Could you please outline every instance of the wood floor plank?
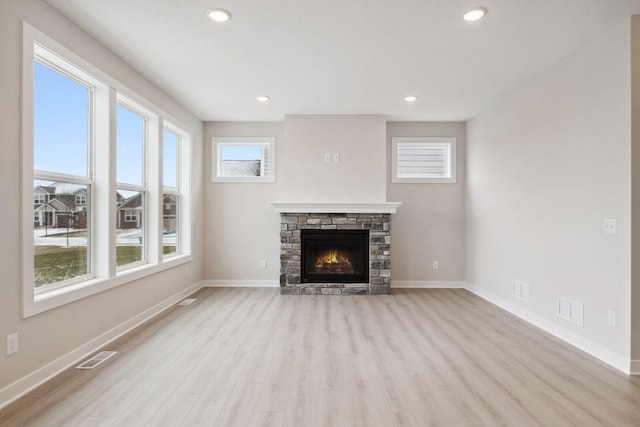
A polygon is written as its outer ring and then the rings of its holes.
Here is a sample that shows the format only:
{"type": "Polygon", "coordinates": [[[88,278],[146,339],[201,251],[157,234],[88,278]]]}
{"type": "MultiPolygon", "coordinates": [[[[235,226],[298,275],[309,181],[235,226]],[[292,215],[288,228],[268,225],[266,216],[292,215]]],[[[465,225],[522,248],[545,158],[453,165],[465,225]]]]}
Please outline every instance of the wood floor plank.
{"type": "Polygon", "coordinates": [[[94,371],[67,371],[0,411],[1,427],[142,426],[342,426],[640,426],[640,378],[629,377],[462,289],[394,289],[391,296],[280,296],[277,289],[217,288],[199,290],[192,305],[172,308],[112,343],[108,349],[119,353],[94,371]]]}

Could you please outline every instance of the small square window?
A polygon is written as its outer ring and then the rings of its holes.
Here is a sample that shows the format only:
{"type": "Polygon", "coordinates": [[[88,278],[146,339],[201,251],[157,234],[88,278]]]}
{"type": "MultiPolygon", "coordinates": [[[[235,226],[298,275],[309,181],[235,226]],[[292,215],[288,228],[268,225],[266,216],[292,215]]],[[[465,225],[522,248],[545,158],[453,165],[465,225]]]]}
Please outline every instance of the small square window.
{"type": "Polygon", "coordinates": [[[128,222],[137,222],[138,220],[138,215],[137,211],[133,210],[126,210],[125,213],[125,221],[128,222]]]}
{"type": "Polygon", "coordinates": [[[239,138],[220,138],[213,138],[212,147],[212,182],[275,182],[275,138],[271,137],[239,138]]]}
{"type": "Polygon", "coordinates": [[[392,139],[392,183],[456,183],[456,137],[399,137],[392,139]]]}

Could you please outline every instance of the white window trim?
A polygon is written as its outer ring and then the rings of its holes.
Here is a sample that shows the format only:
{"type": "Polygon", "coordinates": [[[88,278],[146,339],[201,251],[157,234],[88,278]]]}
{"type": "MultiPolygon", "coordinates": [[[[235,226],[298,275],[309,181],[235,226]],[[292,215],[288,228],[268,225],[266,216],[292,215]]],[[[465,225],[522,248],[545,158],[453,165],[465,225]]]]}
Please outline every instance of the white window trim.
{"type": "Polygon", "coordinates": [[[211,181],[215,183],[276,183],[276,137],[213,137],[211,145],[211,181]],[[221,162],[219,158],[220,154],[220,148],[225,145],[265,145],[269,147],[269,162],[270,164],[268,176],[250,177],[230,177],[220,176],[221,166],[221,162]]]}
{"type": "MultiPolygon", "coordinates": [[[[124,190],[133,191],[141,194],[142,212],[136,212],[136,219],[132,221],[127,221],[125,212],[124,222],[138,223],[142,213],[142,226],[139,231],[142,233],[142,256],[140,260],[130,263],[122,265],[116,265],[117,275],[130,269],[146,264],[149,252],[148,248],[150,243],[153,239],[149,235],[149,222],[146,218],[152,214],[146,214],[147,208],[148,183],[149,181],[147,174],[149,157],[148,154],[149,145],[150,123],[155,114],[151,110],[136,102],[128,97],[118,93],[117,97],[116,106],[119,104],[123,107],[138,115],[143,119],[142,162],[141,169],[142,175],[140,176],[141,184],[130,184],[117,181],[117,169],[116,172],[116,191],[119,189],[124,190]]],[[[117,137],[115,144],[117,148],[117,137]]]]}
{"type": "Polygon", "coordinates": [[[392,153],[391,168],[392,170],[391,183],[432,183],[457,183],[457,158],[456,137],[393,137],[391,149],[392,153]],[[432,144],[441,146],[446,144],[450,149],[449,162],[449,177],[437,178],[404,178],[398,177],[397,171],[398,151],[398,144],[411,144],[409,143],[432,144]]]}
{"type": "MultiPolygon", "coordinates": [[[[178,136],[177,143],[177,157],[178,167],[176,171],[177,175],[177,187],[163,187],[163,191],[159,194],[158,207],[160,222],[159,226],[160,232],[162,232],[163,200],[163,194],[171,194],[178,196],[177,209],[178,220],[177,233],[176,252],[164,255],[161,257],[165,260],[183,256],[187,253],[191,254],[191,199],[192,201],[191,191],[190,166],[193,160],[191,146],[191,134],[187,132],[183,128],[171,121],[166,120],[162,122],[163,129],[166,129],[178,136]]],[[[160,249],[162,252],[162,237],[160,242],[160,249]]]]}
{"type": "MultiPolygon", "coordinates": [[[[191,250],[191,206],[192,201],[190,177],[191,149],[191,131],[167,114],[71,51],[23,21],[22,92],[22,209],[21,224],[23,245],[21,257],[22,271],[22,314],[24,318],[38,314],[127,283],[141,279],[192,261],[191,250]],[[97,163],[94,167],[109,168],[107,173],[102,169],[101,177],[96,175],[97,195],[91,195],[92,208],[88,220],[100,224],[112,224],[107,227],[97,227],[91,247],[101,261],[90,278],[57,283],[47,289],[37,293],[33,283],[33,184],[36,171],[33,166],[33,112],[33,67],[35,43],[50,52],[53,61],[64,59],[90,78],[96,79],[108,88],[99,96],[108,96],[109,105],[98,105],[101,114],[105,114],[104,108],[109,109],[109,117],[115,114],[116,97],[121,94],[153,112],[149,130],[157,138],[159,147],[153,147],[160,165],[151,165],[149,191],[153,192],[145,218],[145,224],[149,224],[149,243],[150,255],[147,263],[122,271],[116,270],[115,249],[116,232],[114,219],[115,211],[101,206],[115,206],[115,136],[112,123],[98,123],[98,129],[92,130],[99,139],[94,142],[103,151],[92,153],[105,160],[97,163]],[[177,128],[183,137],[182,160],[180,169],[182,184],[181,195],[180,245],[181,251],[168,259],[162,257],[161,222],[162,185],[161,181],[161,130],[169,121],[169,125],[177,128]],[[110,243],[96,248],[95,244],[97,240],[110,243]],[[150,222],[150,213],[154,208],[158,212],[150,222]]],[[[93,186],[92,179],[59,175],[60,180],[86,179],[93,186]]]]}

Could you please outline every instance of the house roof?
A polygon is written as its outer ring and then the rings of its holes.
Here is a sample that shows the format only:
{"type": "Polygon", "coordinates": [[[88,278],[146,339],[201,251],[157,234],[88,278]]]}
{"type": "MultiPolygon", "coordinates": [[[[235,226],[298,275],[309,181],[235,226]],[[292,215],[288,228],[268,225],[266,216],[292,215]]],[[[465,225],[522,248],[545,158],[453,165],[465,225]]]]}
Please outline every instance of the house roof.
{"type": "Polygon", "coordinates": [[[55,194],[55,187],[49,186],[36,186],[34,189],[34,193],[42,194],[43,193],[50,194],[55,194]]]}
{"type": "Polygon", "coordinates": [[[54,188],[56,195],[68,195],[73,194],[73,195],[81,193],[86,195],[86,186],[82,185],[62,182],[55,182],[51,184],[50,188],[54,188]]]}
{"type": "Polygon", "coordinates": [[[141,208],[142,204],[142,197],[141,193],[139,193],[127,199],[123,200],[120,206],[119,205],[119,209],[130,209],[141,208]]]}
{"type": "Polygon", "coordinates": [[[260,160],[222,160],[222,171],[224,176],[242,177],[253,176],[260,176],[260,160]]]}
{"type": "Polygon", "coordinates": [[[38,210],[42,211],[47,210],[52,210],[60,212],[73,212],[76,210],[75,203],[71,204],[68,199],[60,198],[56,198],[51,200],[50,202],[39,207],[38,210]]]}

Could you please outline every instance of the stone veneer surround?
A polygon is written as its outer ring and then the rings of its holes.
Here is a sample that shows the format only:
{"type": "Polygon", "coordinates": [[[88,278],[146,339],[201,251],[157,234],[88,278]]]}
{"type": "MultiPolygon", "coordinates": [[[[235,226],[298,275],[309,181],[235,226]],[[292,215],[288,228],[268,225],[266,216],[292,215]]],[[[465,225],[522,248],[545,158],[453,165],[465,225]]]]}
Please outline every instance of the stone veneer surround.
{"type": "Polygon", "coordinates": [[[314,295],[318,294],[337,295],[370,294],[389,294],[391,279],[391,262],[390,247],[391,243],[390,226],[390,213],[281,213],[281,253],[280,257],[281,263],[280,285],[281,295],[314,295]],[[369,283],[300,283],[301,265],[301,233],[302,229],[335,230],[369,230],[369,283]]]}

